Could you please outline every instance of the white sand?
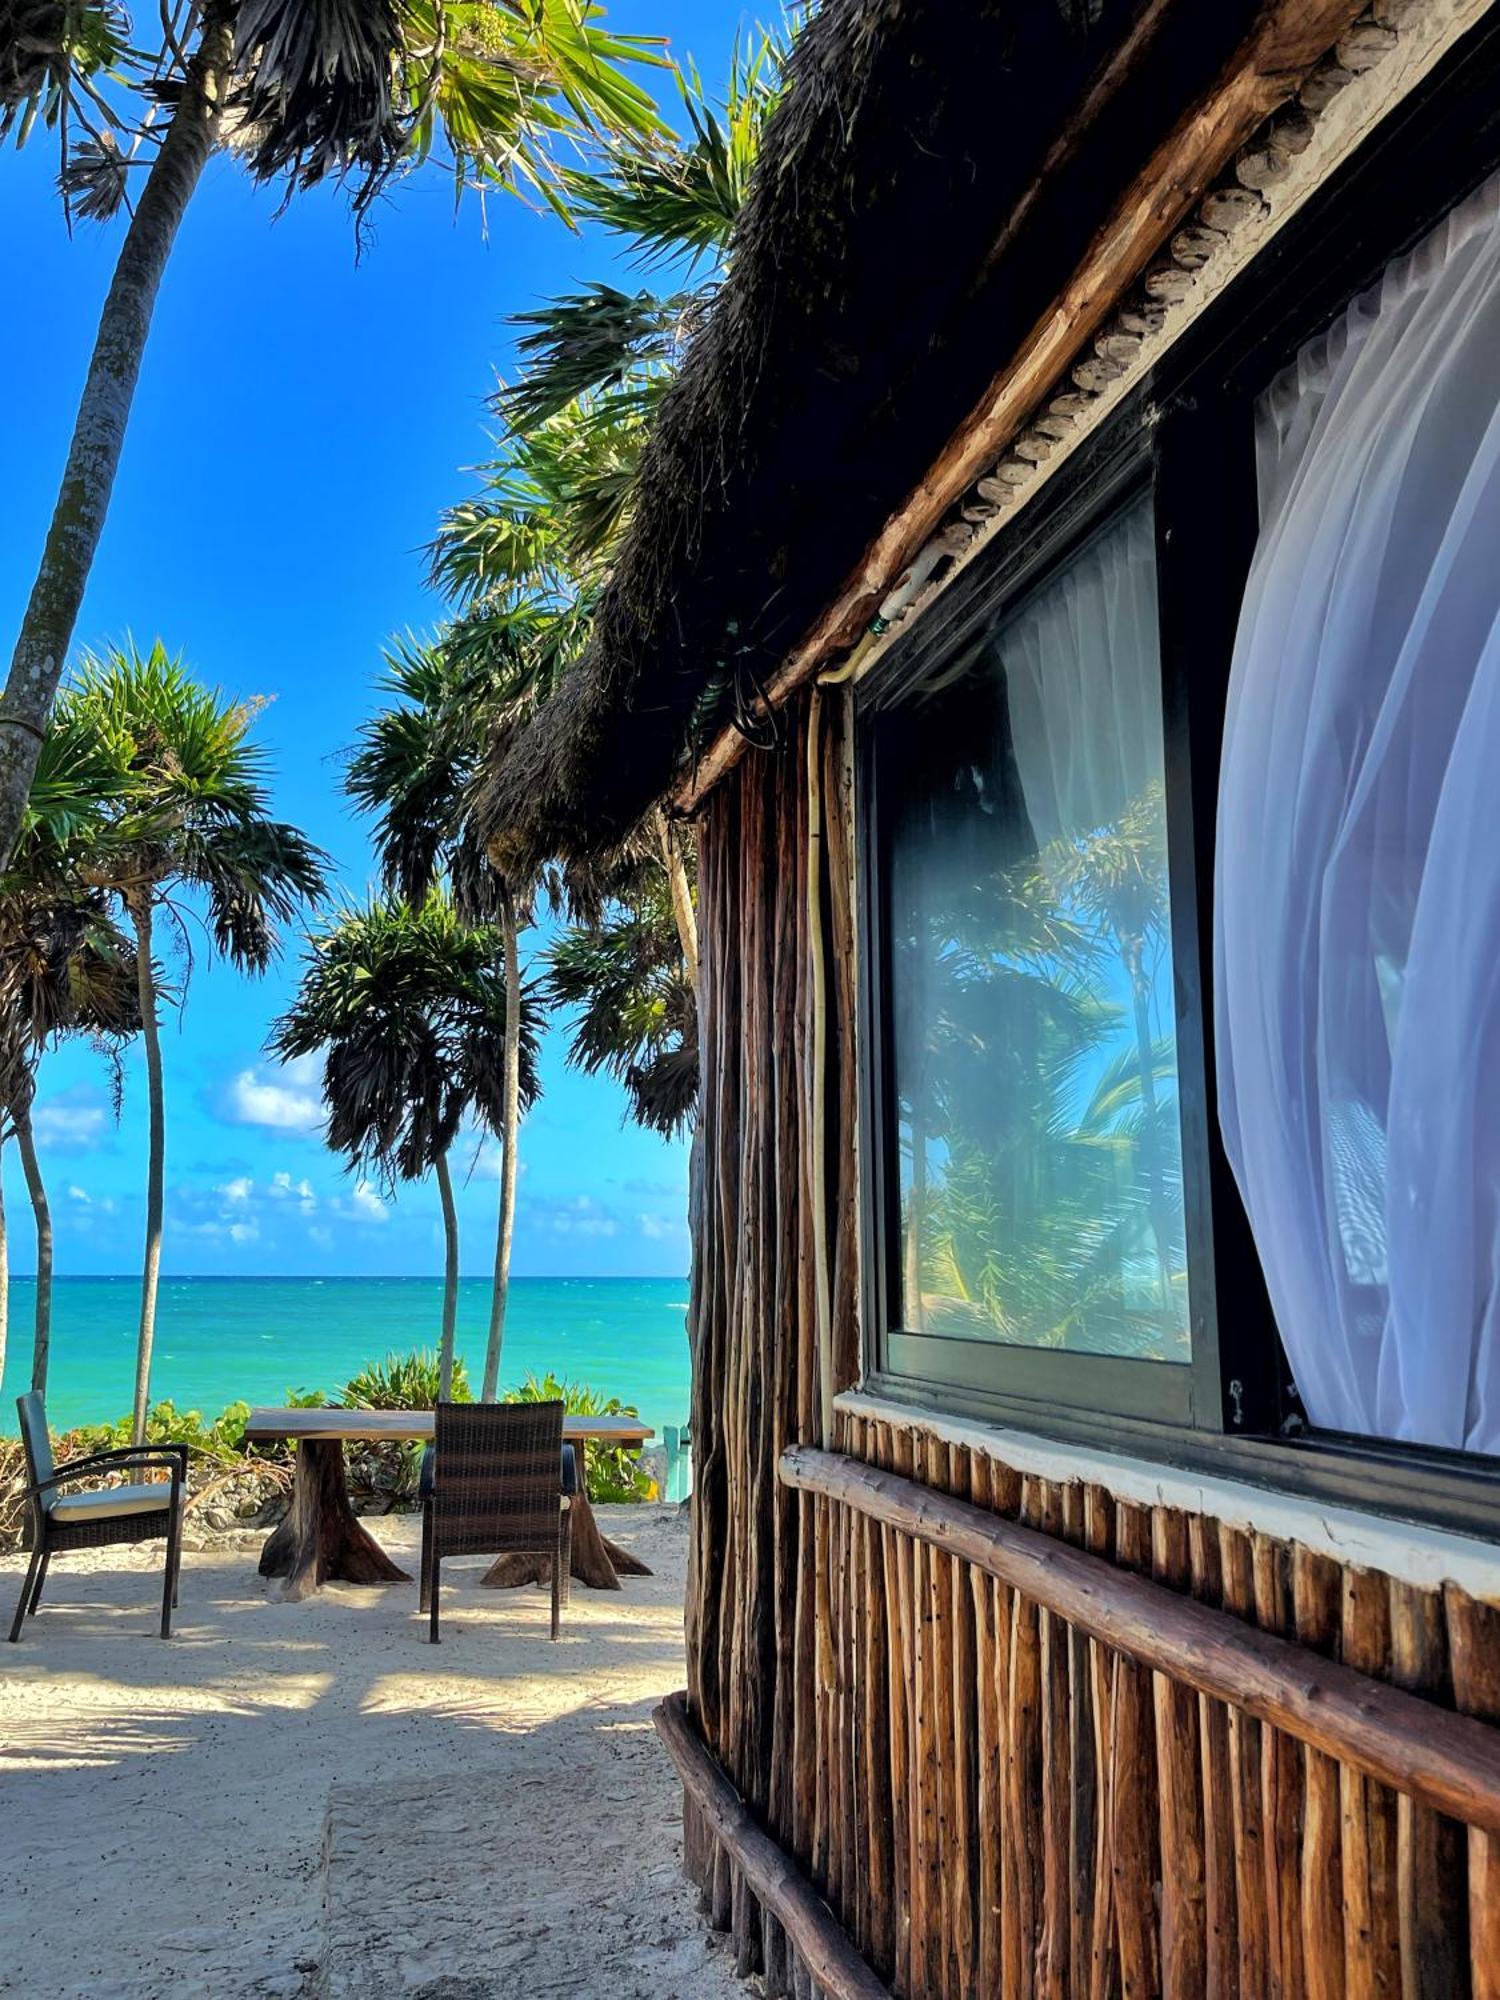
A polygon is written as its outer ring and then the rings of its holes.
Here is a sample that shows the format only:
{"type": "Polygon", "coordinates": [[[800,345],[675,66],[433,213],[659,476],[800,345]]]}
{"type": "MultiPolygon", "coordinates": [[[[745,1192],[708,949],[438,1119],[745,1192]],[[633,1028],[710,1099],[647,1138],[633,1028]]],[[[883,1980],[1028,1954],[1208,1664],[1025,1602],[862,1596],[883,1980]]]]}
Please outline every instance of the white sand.
{"type": "MultiPolygon", "coordinates": [[[[302,1605],[281,1605],[255,1571],[255,1544],[185,1555],[174,1640],[157,1639],[159,1546],[56,1557],[43,1606],[18,1646],[0,1648],[0,1992],[113,2000],[199,1995],[226,2000],[317,1994],[325,1936],[321,1847],[332,1789],[392,1785],[344,1801],[355,1880],[337,1887],[344,1927],[364,1894],[404,1957],[374,1989],[395,1994],[529,1995],[562,1991],[616,2000],[724,2000],[745,1994],[705,1936],[678,1868],[681,1802],[648,1720],[655,1699],[683,1682],[681,1609],[687,1532],[675,1510],[609,1509],[608,1529],[656,1570],[614,1595],[575,1587],[561,1642],[549,1642],[544,1593],[480,1590],[481,1564],[445,1564],[444,1644],[428,1647],[413,1585],[366,1591],[335,1585],[302,1605]],[[420,1910],[431,1869],[402,1831],[423,1811],[421,1780],[433,1780],[434,1813],[483,1798],[482,1820],[444,1853],[472,1904],[474,1879],[487,1880],[484,1978],[459,1961],[475,1942],[450,1910],[458,1957],[425,1962],[424,1919],[440,1937],[444,1912],[420,1910]],[[388,1886],[358,1873],[387,1854],[412,1914],[392,1916],[388,1886]],[[567,1829],[568,1868],[556,1868],[559,1823],[567,1829]],[[578,1937],[598,1940],[580,1979],[578,1937]]],[[[409,1517],[370,1524],[403,1566],[415,1569],[416,1521],[409,1517]]],[[[25,1558],[0,1560],[0,1601],[7,1627],[25,1558]]]]}

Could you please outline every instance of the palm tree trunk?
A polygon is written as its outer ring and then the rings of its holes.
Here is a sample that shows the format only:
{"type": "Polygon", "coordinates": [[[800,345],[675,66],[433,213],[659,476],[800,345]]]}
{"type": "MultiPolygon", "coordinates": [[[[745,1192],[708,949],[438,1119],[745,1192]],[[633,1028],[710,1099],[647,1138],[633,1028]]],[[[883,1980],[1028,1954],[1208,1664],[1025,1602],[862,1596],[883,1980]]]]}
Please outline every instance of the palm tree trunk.
{"type": "Polygon", "coordinates": [[[658,808],[654,815],[657,834],[670,889],[675,923],[693,991],[697,995],[699,976],[699,954],[696,918],[689,881],[676,835],[664,812],[658,808]]]}
{"type": "Polygon", "coordinates": [[[506,1026],[502,1084],[502,1147],[500,1197],[490,1317],[481,1397],[484,1402],[496,1401],[504,1336],[516,1200],[519,1111],[521,989],[517,917],[514,901],[508,886],[501,889],[501,923],[505,962],[506,1026]]]}
{"type": "Polygon", "coordinates": [[[459,1235],[457,1214],[448,1159],[445,1153],[438,1156],[434,1169],[441,1201],[445,1246],[444,1285],[439,1363],[439,1394],[442,1401],[451,1400],[459,1274],[459,1235]]]}
{"type": "Polygon", "coordinates": [[[50,1349],[53,1260],[53,1228],[48,1199],[35,1143],[31,1114],[32,1088],[29,1079],[11,1108],[17,1142],[35,1221],[36,1243],[36,1284],[31,1388],[45,1395],[50,1349]]]}
{"type": "Polygon", "coordinates": [[[67,654],[109,504],[159,285],[185,210],[216,141],[221,80],[232,54],[232,27],[223,21],[207,29],[188,69],[184,88],[129,225],[104,305],[56,506],[0,703],[0,866],[8,863],[18,833],[42,737],[67,654]]]}
{"type": "Polygon", "coordinates": [[[162,1246],[164,1181],[164,1101],[161,1049],[152,950],[153,904],[149,889],[129,905],[137,940],[137,971],[140,1012],[147,1067],[149,1124],[146,1225],[133,1418],[132,1441],[137,1444],[144,1442],[149,1404],[150,1375],[162,1246]]]}

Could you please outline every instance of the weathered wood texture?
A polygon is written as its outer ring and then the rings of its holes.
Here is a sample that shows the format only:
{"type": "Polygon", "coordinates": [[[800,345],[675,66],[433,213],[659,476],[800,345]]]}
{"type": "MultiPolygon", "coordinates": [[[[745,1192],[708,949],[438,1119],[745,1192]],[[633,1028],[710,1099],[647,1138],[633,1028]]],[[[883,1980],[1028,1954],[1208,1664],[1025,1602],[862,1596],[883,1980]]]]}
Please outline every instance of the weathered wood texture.
{"type": "MultiPolygon", "coordinates": [[[[902,2000],[1199,2000],[1312,2000],[1317,1996],[1500,1996],[1500,1841],[1460,1769],[1466,1731],[1429,1731],[1402,1757],[1400,1701],[1359,1699],[1343,1667],[1448,1710],[1500,1717],[1500,1612],[1457,1591],[1419,1590],[1210,1518],[1130,1504],[1101,1486],[1023,1478],[1000,1457],[939,1441],[915,1426],[838,1413],[834,1450],[1024,1529],[1028,1561],[996,1571],[965,1545],[776,1478],[779,1458],[820,1441],[808,1203],[811,1087],[802,709],[778,746],[743,762],[710,799],[701,830],[704,1100],[695,1174],[694,1436],[697,1467],[689,1609],[690,1720],[758,1826],[825,1900],[879,1981],[902,2000]],[[1070,1598],[1057,1580],[1084,1550],[1173,1614],[1136,1633],[1070,1598]],[[1232,1679],[1234,1625],[1208,1673],[1167,1649],[1192,1631],[1198,1604],[1252,1629],[1256,1687],[1232,1679]],[[1349,1741],[1328,1731],[1340,1699],[1349,1741]]],[[[837,1382],[848,1385],[857,1369],[852,943],[843,819],[828,811],[829,999],[827,1151],[837,1382]]],[[[710,1920],[732,1933],[736,1964],[776,1994],[817,1996],[821,1985],[796,1937],[713,1822],[688,1799],[686,1853],[710,1920]]],[[[828,795],[842,784],[839,703],[824,702],[828,795]]]]}

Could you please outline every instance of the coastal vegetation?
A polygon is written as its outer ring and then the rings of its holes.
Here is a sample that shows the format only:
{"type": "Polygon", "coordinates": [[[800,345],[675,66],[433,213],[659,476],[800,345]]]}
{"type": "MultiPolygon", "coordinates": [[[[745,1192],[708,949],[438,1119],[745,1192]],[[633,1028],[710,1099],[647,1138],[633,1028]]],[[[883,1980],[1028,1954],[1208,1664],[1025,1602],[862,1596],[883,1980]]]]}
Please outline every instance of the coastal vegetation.
{"type": "MultiPolygon", "coordinates": [[[[184,1444],[189,1450],[189,1486],[195,1511],[212,1513],[211,1527],[263,1527],[279,1510],[290,1487],[293,1447],[288,1443],[246,1443],[245,1430],[252,1406],[237,1400],[212,1417],[161,1400],[148,1411],[145,1440],[152,1445],[184,1444]]],[[[371,1360],[336,1391],[287,1388],[282,1399],[290,1407],[338,1407],[356,1409],[429,1409],[438,1393],[441,1358],[432,1348],[420,1348],[371,1360]]],[[[350,1489],[367,1509],[386,1509],[413,1505],[417,1497],[421,1446],[375,1442],[350,1448],[350,1489]]],[[[653,1498],[654,1482],[627,1448],[590,1440],[586,1447],[586,1492],[592,1503],[637,1502],[653,1498]]],[[[580,1383],[529,1373],[501,1394],[505,1402],[563,1401],[570,1414],[636,1418],[638,1408],[580,1383]]],[[[0,1437],[0,1551],[13,1545],[23,1524],[18,1499],[25,1482],[19,1441],[0,1437]]],[[[133,1413],[108,1423],[80,1426],[53,1439],[57,1461],[130,1444],[134,1435],[133,1413]]],[[[462,1358],[455,1357],[450,1392],[456,1401],[473,1400],[462,1358]]]]}
{"type": "Polygon", "coordinates": [[[660,127],[653,100],[629,71],[657,58],[652,44],[608,33],[587,0],[416,0],[310,11],[284,0],[228,0],[218,7],[164,0],[158,19],[129,22],[112,0],[58,7],[45,0],[14,0],[0,54],[0,136],[22,144],[38,123],[53,130],[63,155],[60,190],[69,218],[107,223],[123,210],[130,216],[102,314],[58,498],[0,702],[0,865],[9,862],[105,519],[159,288],[182,220],[210,156],[227,149],[258,183],[281,185],[287,200],[327,181],[347,189],[357,226],[399,177],[418,168],[445,168],[456,188],[526,190],[568,215],[569,150],[598,134],[625,133],[646,146],[660,127]]]}

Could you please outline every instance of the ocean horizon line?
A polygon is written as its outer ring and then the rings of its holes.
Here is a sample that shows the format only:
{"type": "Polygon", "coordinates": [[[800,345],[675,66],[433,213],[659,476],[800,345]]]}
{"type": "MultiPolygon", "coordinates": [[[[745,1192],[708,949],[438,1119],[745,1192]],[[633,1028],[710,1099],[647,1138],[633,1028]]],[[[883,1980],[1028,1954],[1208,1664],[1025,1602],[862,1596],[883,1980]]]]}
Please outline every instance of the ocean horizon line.
{"type": "MultiPolygon", "coordinates": [[[[158,1301],[151,1399],[211,1413],[238,1402],[280,1405],[292,1395],[318,1390],[330,1395],[387,1353],[436,1348],[440,1331],[441,1276],[206,1274],[162,1280],[158,1301]]],[[[531,1373],[586,1384],[601,1396],[617,1396],[657,1429],[686,1422],[690,1399],[689,1282],[679,1277],[572,1276],[512,1280],[501,1383],[514,1386],[531,1373]]],[[[130,1408],[136,1357],[139,1275],[132,1272],[59,1277],[53,1287],[53,1333],[47,1404],[55,1429],[115,1420],[130,1408]]],[[[474,1382],[485,1355],[491,1287],[487,1277],[467,1279],[459,1287],[456,1347],[474,1382]]],[[[31,1276],[11,1284],[10,1337],[0,1411],[28,1386],[30,1373],[29,1300],[36,1287],[31,1276]]]]}
{"type": "MultiPolygon", "coordinates": [[[[179,1273],[163,1271],[159,1275],[159,1283],[221,1283],[228,1284],[337,1282],[374,1284],[416,1282],[442,1285],[441,1273],[268,1272],[244,1274],[222,1273],[179,1273]]],[[[560,1283],[689,1284],[691,1274],[629,1273],[586,1274],[559,1272],[555,1273],[512,1273],[509,1283],[560,1283]]],[[[53,1272],[53,1282],[141,1282],[140,1270],[109,1273],[53,1272]]],[[[460,1282],[493,1282],[490,1272],[460,1273],[460,1282]]],[[[36,1283],[35,1272],[10,1272],[10,1283],[36,1283]]]]}

